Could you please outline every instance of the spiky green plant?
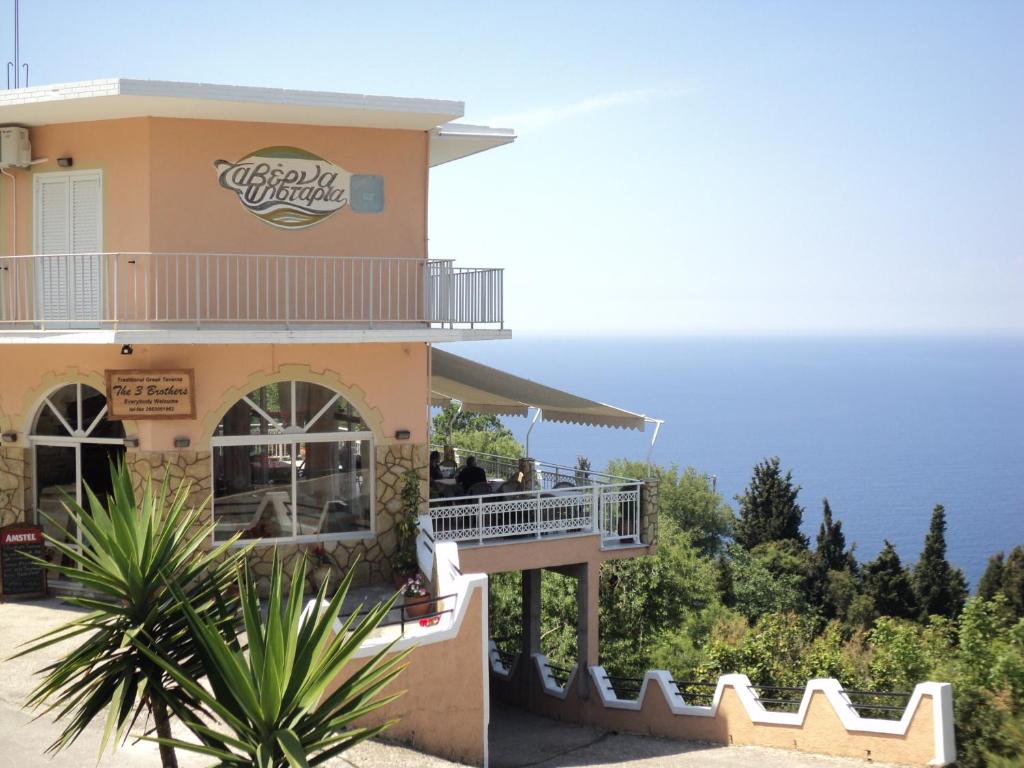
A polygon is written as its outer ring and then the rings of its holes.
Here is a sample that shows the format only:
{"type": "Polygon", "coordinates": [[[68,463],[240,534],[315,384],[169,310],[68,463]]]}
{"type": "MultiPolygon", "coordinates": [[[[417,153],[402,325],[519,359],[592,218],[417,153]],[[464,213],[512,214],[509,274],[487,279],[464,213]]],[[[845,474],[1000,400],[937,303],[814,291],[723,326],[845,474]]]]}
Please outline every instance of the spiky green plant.
{"type": "Polygon", "coordinates": [[[356,726],[356,721],[400,696],[381,694],[402,670],[407,652],[391,654],[393,643],[386,646],[330,693],[325,693],[370,633],[379,626],[394,604],[395,597],[360,614],[359,610],[333,631],[354,573],[351,568],[328,603],[325,582],[306,612],[302,611],[305,559],[300,559],[293,568],[290,593],[284,596],[281,560],[274,554],[267,617],[264,621],[256,587],[247,565],[237,578],[247,649],[233,630],[226,634],[212,621],[190,607],[182,594],[181,601],[209,681],[209,690],[198,683],[187,671],[152,651],[140,638],[136,646],[210,712],[218,723],[206,722],[183,711],[177,713],[200,743],[160,738],[148,740],[214,757],[223,768],[277,768],[287,766],[295,768],[317,765],[388,728],[394,720],[374,726],[356,726]]]}
{"type": "MultiPolygon", "coordinates": [[[[65,498],[71,528],[81,531],[81,546],[70,545],[48,536],[48,542],[70,564],[48,564],[49,568],[100,596],[67,597],[65,601],[90,611],[26,644],[18,657],[78,637],[81,642],[66,655],[39,671],[44,676],[26,703],[43,715],[56,713],[56,720],[69,719],[60,736],[46,750],[56,753],[74,742],[97,716],[107,711],[99,752],[122,741],[142,712],[150,711],[158,735],[171,736],[169,712],[202,707],[202,703],[152,659],[166,660],[188,675],[201,676],[203,671],[181,602],[187,602],[193,614],[204,614],[217,627],[231,621],[234,611],[221,596],[229,592],[245,550],[231,548],[232,540],[207,553],[199,549],[211,536],[213,523],[200,523],[201,509],[187,506],[190,485],[180,484],[172,495],[167,480],[156,490],[148,480],[138,504],[126,466],[111,466],[112,492],[102,501],[86,486],[87,509],[65,498]]],[[[172,747],[161,747],[161,761],[166,768],[177,765],[172,747]]],[[[76,537],[61,528],[68,542],[76,537]]]]}

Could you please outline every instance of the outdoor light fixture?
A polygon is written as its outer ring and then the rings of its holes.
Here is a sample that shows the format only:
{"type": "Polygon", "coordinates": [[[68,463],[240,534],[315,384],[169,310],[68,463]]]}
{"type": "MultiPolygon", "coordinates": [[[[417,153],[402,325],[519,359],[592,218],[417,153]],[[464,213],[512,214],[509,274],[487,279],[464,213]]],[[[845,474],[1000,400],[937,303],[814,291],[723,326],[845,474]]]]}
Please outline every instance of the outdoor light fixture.
{"type": "Polygon", "coordinates": [[[179,436],[174,438],[174,448],[186,448],[190,446],[190,438],[183,436],[179,436]]]}
{"type": "Polygon", "coordinates": [[[397,430],[394,434],[395,439],[400,440],[407,440],[411,438],[411,434],[410,430],[400,429],[402,430],[397,430]]]}
{"type": "Polygon", "coordinates": [[[134,350],[131,344],[123,344],[121,348],[120,355],[132,355],[134,350]]]}
{"type": "Polygon", "coordinates": [[[58,157],[57,162],[58,166],[64,168],[68,168],[73,166],[73,157],[69,156],[58,157]]]}
{"type": "Polygon", "coordinates": [[[3,442],[15,442],[17,439],[17,432],[13,431],[2,432],[2,438],[3,442]]]}
{"type": "Polygon", "coordinates": [[[127,447],[137,448],[139,445],[139,438],[136,436],[128,436],[124,438],[124,445],[127,447]]]}

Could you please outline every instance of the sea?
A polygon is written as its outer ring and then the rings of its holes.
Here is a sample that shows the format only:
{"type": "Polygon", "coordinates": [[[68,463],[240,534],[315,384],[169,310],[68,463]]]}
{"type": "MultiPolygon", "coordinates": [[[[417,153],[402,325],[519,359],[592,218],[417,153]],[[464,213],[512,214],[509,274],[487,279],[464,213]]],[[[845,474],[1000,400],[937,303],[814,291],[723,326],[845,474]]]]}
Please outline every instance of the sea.
{"type": "MultiPolygon", "coordinates": [[[[692,467],[710,476],[734,510],[757,462],[776,455],[800,487],[799,500],[804,507],[803,530],[813,541],[821,520],[822,499],[827,497],[861,563],[873,558],[889,539],[906,565],[917,561],[935,504],[946,506],[948,559],[964,571],[973,589],[992,554],[1024,543],[1024,338],[820,338],[658,338],[524,336],[510,340],[446,345],[448,351],[575,394],[665,420],[652,453],[654,463],[692,467]]],[[[611,458],[646,459],[653,433],[542,422],[530,434],[530,454],[546,461],[573,465],[580,454],[602,469],[611,458]]],[[[506,423],[523,441],[530,420],[507,417],[506,423]]]]}

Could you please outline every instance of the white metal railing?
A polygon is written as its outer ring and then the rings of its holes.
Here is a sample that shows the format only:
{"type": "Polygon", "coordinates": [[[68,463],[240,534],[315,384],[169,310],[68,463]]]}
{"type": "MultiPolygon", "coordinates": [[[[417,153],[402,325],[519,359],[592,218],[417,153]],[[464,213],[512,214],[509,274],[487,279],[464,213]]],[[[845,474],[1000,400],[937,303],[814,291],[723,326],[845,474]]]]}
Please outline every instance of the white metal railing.
{"type": "Polygon", "coordinates": [[[398,323],[464,326],[503,325],[502,270],[455,268],[451,260],[428,260],[416,258],[345,257],[210,253],[159,253],[138,252],[35,255],[0,257],[0,325],[25,328],[189,326],[327,324],[368,325],[398,323]]]}
{"type": "MultiPolygon", "coordinates": [[[[466,495],[456,490],[457,495],[436,493],[451,487],[438,484],[428,504],[433,536],[438,540],[484,543],[489,540],[523,537],[541,538],[553,535],[585,535],[600,533],[603,546],[641,544],[641,481],[534,461],[535,467],[520,489],[466,495]]],[[[489,468],[483,454],[475,454],[479,465],[490,475],[507,476],[505,472],[496,472],[497,459],[518,470],[518,460],[505,457],[489,457],[493,463],[489,468]]],[[[500,481],[494,480],[494,486],[500,488],[500,481]]]]}

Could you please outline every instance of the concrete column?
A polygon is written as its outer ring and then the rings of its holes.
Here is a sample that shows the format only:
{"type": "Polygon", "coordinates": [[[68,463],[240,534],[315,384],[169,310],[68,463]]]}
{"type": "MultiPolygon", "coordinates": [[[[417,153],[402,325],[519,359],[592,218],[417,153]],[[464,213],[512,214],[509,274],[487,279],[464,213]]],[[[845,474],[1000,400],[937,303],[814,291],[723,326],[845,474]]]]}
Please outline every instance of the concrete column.
{"type": "Polygon", "coordinates": [[[523,570],[521,579],[522,611],[522,638],[519,674],[525,701],[529,700],[529,690],[536,685],[536,676],[532,659],[534,653],[540,652],[541,623],[541,569],[523,570]]]}
{"type": "Polygon", "coordinates": [[[578,693],[581,699],[588,699],[590,692],[588,667],[598,663],[599,653],[599,572],[600,564],[596,562],[587,562],[574,567],[577,582],[577,660],[578,670],[577,677],[578,693]]]}

